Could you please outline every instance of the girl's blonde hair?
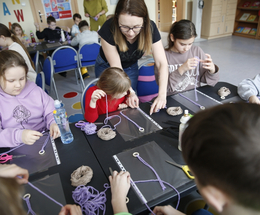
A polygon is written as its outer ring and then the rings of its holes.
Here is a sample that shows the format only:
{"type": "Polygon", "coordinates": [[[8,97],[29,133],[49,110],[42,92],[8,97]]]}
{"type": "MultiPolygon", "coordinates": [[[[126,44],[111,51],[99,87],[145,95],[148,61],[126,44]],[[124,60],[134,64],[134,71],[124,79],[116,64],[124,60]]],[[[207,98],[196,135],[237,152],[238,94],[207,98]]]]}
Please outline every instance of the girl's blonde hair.
{"type": "Polygon", "coordinates": [[[122,33],[119,27],[119,21],[118,23],[119,15],[122,14],[126,14],[143,18],[143,27],[139,34],[138,36],[137,34],[138,46],[138,50],[145,52],[143,53],[148,53],[151,51],[152,47],[152,31],[148,11],[145,3],[144,0],[119,0],[116,7],[115,12],[115,14],[113,18],[113,28],[112,30],[115,43],[118,45],[120,51],[125,52],[128,50],[126,39],[124,35],[122,33]]]}
{"type": "Polygon", "coordinates": [[[131,86],[131,81],[127,74],[121,69],[116,67],[111,67],[106,69],[102,72],[102,73],[97,83],[98,88],[99,88],[105,92],[106,94],[111,96],[112,98],[118,94],[124,93],[125,92],[129,90],[131,86]]]}
{"type": "Polygon", "coordinates": [[[0,51],[0,77],[3,77],[5,80],[5,71],[10,68],[13,67],[23,67],[25,71],[25,75],[27,76],[28,71],[28,67],[23,57],[17,52],[13,50],[2,50],[4,51],[0,51]]]}
{"type": "Polygon", "coordinates": [[[13,214],[18,215],[26,215],[26,213],[22,205],[22,189],[21,187],[14,178],[1,178],[0,176],[0,203],[1,201],[0,208],[0,214],[3,215],[9,215],[13,214]]]}
{"type": "Polygon", "coordinates": [[[27,55],[33,68],[35,69],[34,64],[28,52],[26,47],[24,45],[20,40],[19,38],[18,38],[13,34],[12,33],[6,26],[1,23],[0,24],[0,36],[3,35],[4,37],[8,37],[12,39],[14,43],[15,42],[18,43],[23,48],[27,55]]]}
{"type": "Polygon", "coordinates": [[[15,35],[15,28],[17,27],[21,29],[22,31],[22,36],[24,36],[24,32],[20,24],[16,23],[13,23],[11,26],[11,30],[14,35],[15,35]]]}

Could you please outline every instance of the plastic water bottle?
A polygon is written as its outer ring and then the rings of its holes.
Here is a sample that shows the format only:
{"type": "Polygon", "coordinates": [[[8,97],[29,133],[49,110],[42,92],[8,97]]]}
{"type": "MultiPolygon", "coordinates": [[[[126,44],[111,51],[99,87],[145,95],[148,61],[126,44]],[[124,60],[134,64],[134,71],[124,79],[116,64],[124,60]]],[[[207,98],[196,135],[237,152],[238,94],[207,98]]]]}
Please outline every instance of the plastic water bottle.
{"type": "Polygon", "coordinates": [[[56,101],[55,99],[54,104],[56,110],[53,111],[54,117],[57,124],[59,128],[61,137],[61,141],[65,144],[67,144],[71,143],[74,139],[73,134],[72,134],[69,126],[69,122],[68,122],[66,110],[62,107],[61,108],[61,104],[57,99],[56,101]]]}
{"type": "Polygon", "coordinates": [[[181,117],[180,121],[181,123],[179,127],[179,139],[178,148],[181,152],[182,150],[181,145],[181,141],[182,135],[187,126],[187,123],[190,118],[191,118],[189,114],[188,110],[184,110],[184,115],[181,117]]]}
{"type": "Polygon", "coordinates": [[[34,43],[36,43],[35,37],[33,32],[31,30],[30,32],[31,42],[34,43]]]}
{"type": "Polygon", "coordinates": [[[63,29],[61,29],[61,38],[62,42],[65,42],[66,41],[63,29]]]}

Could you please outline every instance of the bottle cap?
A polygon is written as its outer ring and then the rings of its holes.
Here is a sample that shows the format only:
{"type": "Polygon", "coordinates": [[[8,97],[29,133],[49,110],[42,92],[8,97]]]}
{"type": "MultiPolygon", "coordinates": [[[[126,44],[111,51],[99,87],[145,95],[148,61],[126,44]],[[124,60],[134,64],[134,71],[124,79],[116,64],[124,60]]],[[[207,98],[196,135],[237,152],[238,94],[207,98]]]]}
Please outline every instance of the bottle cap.
{"type": "Polygon", "coordinates": [[[55,110],[54,109],[53,114],[56,114],[58,112],[55,110]]]}
{"type": "Polygon", "coordinates": [[[187,115],[189,114],[189,111],[188,110],[184,110],[184,114],[187,115]]]}
{"type": "Polygon", "coordinates": [[[54,103],[55,108],[60,108],[61,106],[61,104],[59,100],[55,100],[54,103]]]}

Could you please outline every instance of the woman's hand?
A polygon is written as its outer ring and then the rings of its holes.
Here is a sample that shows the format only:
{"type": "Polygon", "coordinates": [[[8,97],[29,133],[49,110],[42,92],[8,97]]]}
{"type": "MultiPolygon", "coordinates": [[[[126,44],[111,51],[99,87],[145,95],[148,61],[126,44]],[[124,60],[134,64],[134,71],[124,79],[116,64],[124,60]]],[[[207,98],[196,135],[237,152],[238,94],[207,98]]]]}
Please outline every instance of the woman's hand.
{"type": "Polygon", "coordinates": [[[85,13],[85,17],[89,17],[91,16],[87,13],[85,13]]]}
{"type": "Polygon", "coordinates": [[[186,215],[181,212],[173,208],[172,206],[168,205],[166,206],[156,206],[153,211],[156,215],[186,215]]]}
{"type": "Polygon", "coordinates": [[[215,72],[215,66],[210,55],[208,54],[204,54],[206,55],[206,59],[205,60],[201,60],[203,67],[204,68],[208,70],[209,70],[210,73],[214,74],[215,72]]]}
{"type": "Polygon", "coordinates": [[[195,58],[189,58],[183,65],[178,68],[178,70],[180,74],[181,75],[182,75],[187,71],[194,69],[198,66],[199,60],[200,59],[198,59],[194,57],[195,58]]]}
{"type": "Polygon", "coordinates": [[[166,98],[167,97],[163,96],[158,95],[158,96],[154,101],[150,109],[150,115],[153,113],[157,112],[161,109],[165,108],[166,106],[167,100],[166,102],[166,98]]]}
{"type": "Polygon", "coordinates": [[[102,98],[102,97],[106,96],[106,93],[102,90],[98,89],[94,91],[91,97],[90,103],[90,107],[92,108],[96,108],[96,102],[97,100],[102,98]]]}

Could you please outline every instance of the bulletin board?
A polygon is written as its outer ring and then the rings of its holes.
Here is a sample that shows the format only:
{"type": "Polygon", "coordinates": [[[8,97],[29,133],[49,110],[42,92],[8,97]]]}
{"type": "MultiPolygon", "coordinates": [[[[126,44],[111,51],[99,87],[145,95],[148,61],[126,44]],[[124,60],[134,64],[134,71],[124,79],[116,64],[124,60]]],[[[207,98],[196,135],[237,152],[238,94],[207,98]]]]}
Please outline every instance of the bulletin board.
{"type": "Polygon", "coordinates": [[[71,4],[71,0],[42,0],[42,5],[43,3],[44,10],[46,17],[50,16],[50,15],[54,17],[57,20],[72,19],[72,13],[73,15],[71,4]]]}

